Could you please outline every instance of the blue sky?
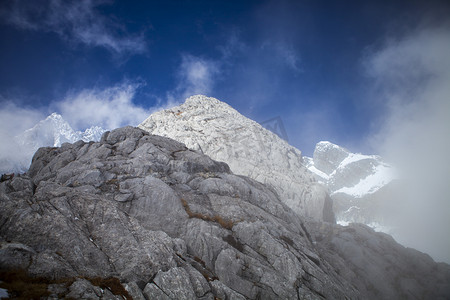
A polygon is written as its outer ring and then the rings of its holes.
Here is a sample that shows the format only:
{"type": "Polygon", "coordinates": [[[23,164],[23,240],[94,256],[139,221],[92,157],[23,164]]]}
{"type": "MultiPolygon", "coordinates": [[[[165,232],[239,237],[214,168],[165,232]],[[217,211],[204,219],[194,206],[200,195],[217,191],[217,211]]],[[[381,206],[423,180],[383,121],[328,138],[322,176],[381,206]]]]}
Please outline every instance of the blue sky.
{"type": "Polygon", "coordinates": [[[99,124],[110,128],[129,124],[137,125],[152,111],[179,103],[192,94],[202,93],[225,101],[243,114],[259,122],[279,116],[283,122],[290,143],[310,156],[317,141],[329,140],[357,151],[374,152],[372,142],[391,115],[392,103],[385,93],[391,83],[381,82],[386,74],[375,69],[391,64],[390,57],[376,63],[376,57],[426,30],[447,30],[450,6],[443,1],[184,1],[99,1],[91,0],[69,1],[6,1],[0,3],[0,97],[3,121],[25,127],[53,111],[58,111],[77,129],[99,124]]]}

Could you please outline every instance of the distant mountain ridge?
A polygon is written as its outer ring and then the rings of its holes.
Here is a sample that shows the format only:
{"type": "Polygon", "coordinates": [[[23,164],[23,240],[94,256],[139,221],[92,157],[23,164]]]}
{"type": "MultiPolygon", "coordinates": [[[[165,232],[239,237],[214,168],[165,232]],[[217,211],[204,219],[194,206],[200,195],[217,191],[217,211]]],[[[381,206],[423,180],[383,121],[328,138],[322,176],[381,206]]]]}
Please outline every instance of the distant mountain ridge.
{"type": "Polygon", "coordinates": [[[312,158],[308,157],[303,157],[303,161],[306,167],[315,175],[316,179],[328,188],[334,204],[334,209],[338,223],[345,224],[356,222],[364,223],[375,227],[379,226],[385,220],[386,213],[381,211],[381,202],[388,198],[387,191],[396,181],[396,176],[394,168],[382,160],[381,156],[373,155],[365,155],[357,153],[353,153],[342,147],[327,141],[322,141],[317,144],[312,158]]]}
{"type": "Polygon", "coordinates": [[[98,126],[93,126],[83,131],[75,131],[63,118],[59,113],[52,113],[45,119],[40,121],[33,127],[14,137],[11,142],[11,150],[16,152],[14,156],[4,157],[0,158],[0,173],[26,172],[31,162],[32,157],[38,148],[46,146],[58,147],[65,143],[73,143],[77,141],[82,140],[86,142],[91,141],[98,141],[106,130],[98,126]]]}
{"type": "Polygon", "coordinates": [[[53,113],[45,119],[36,124],[34,127],[27,130],[16,137],[17,142],[22,145],[34,149],[43,146],[52,146],[57,147],[66,142],[72,143],[79,140],[88,141],[96,141],[100,139],[105,130],[98,126],[93,126],[83,131],[75,131],[63,118],[59,113],[53,113]]]}

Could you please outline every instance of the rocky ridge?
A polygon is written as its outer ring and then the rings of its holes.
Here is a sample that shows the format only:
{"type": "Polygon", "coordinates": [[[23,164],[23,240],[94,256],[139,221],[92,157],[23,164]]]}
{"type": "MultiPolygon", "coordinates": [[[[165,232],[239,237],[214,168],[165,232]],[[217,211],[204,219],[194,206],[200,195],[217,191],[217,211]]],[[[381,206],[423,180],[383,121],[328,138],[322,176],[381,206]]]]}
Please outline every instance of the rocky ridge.
{"type": "Polygon", "coordinates": [[[323,187],[317,183],[314,177],[302,164],[302,156],[300,151],[273,133],[252,120],[246,118],[227,104],[214,98],[199,95],[188,98],[182,105],[154,113],[138,126],[153,134],[169,137],[185,144],[189,148],[200,151],[215,160],[226,162],[234,173],[247,176],[274,188],[284,203],[300,215],[310,217],[316,220],[334,222],[334,217],[331,200],[323,187]]]}
{"type": "Polygon", "coordinates": [[[23,269],[32,277],[48,278],[46,297],[50,299],[69,297],[79,299],[243,299],[375,299],[383,298],[444,299],[450,295],[450,267],[445,264],[436,264],[427,255],[401,246],[386,235],[378,233],[363,225],[341,226],[302,219],[281,201],[275,190],[252,179],[233,174],[225,163],[218,162],[169,138],[152,135],[138,128],[124,127],[104,134],[100,142],[82,142],[38,149],[28,172],[0,183],[0,271],[23,269]]]}

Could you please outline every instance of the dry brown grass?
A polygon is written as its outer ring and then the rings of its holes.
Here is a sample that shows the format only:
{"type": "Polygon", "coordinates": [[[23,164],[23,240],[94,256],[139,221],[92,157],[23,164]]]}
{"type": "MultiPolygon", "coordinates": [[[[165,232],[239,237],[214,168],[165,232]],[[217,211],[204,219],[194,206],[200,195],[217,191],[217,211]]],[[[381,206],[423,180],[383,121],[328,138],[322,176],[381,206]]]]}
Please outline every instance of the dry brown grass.
{"type": "Polygon", "coordinates": [[[0,288],[8,290],[10,298],[15,299],[39,299],[42,297],[46,297],[50,295],[47,289],[49,283],[50,282],[42,278],[35,278],[28,276],[24,270],[17,269],[19,270],[15,270],[1,271],[0,274],[0,288]]]}
{"type": "Polygon", "coordinates": [[[218,215],[210,216],[194,212],[191,210],[186,200],[182,198],[181,197],[181,202],[185,210],[189,217],[190,218],[196,218],[201,219],[206,221],[210,221],[218,223],[220,226],[226,229],[231,230],[234,225],[233,221],[229,220],[226,219],[218,215]]]}
{"type": "MultiPolygon", "coordinates": [[[[30,277],[24,269],[16,269],[14,270],[0,271],[0,287],[7,290],[11,299],[25,300],[46,298],[51,295],[47,288],[51,284],[65,284],[68,288],[77,278],[68,278],[53,280],[41,277],[30,277]]],[[[132,298],[122,285],[119,279],[114,277],[106,278],[94,277],[96,278],[83,278],[89,281],[94,285],[111,291],[115,295],[123,296],[126,300],[132,300],[132,298]]],[[[58,297],[64,298],[66,295],[58,295],[58,297]]]]}

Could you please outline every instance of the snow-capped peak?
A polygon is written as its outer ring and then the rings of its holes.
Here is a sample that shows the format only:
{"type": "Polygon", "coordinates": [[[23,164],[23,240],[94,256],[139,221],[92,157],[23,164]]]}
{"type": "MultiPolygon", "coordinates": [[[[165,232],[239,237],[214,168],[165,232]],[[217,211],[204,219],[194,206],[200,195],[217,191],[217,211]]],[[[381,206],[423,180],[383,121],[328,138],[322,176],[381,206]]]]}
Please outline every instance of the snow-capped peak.
{"type": "Polygon", "coordinates": [[[326,185],[330,190],[331,194],[342,193],[358,197],[375,192],[390,182],[395,178],[394,172],[391,166],[382,161],[381,157],[374,155],[366,155],[358,153],[353,153],[343,147],[337,145],[328,141],[320,141],[316,146],[314,153],[313,158],[304,158],[305,166],[316,175],[317,179],[326,185]]]}
{"type": "Polygon", "coordinates": [[[105,130],[98,126],[94,126],[87,129],[83,132],[74,130],[64,119],[60,114],[54,112],[44,119],[40,121],[33,127],[16,136],[9,141],[8,153],[0,153],[0,162],[2,162],[0,171],[3,173],[20,172],[25,172],[31,161],[33,155],[39,147],[50,146],[57,147],[66,142],[73,143],[79,140],[87,141],[96,141],[100,139],[105,130]],[[15,154],[13,156],[11,152],[15,154]]]}
{"type": "Polygon", "coordinates": [[[45,119],[37,123],[34,127],[27,130],[23,133],[16,137],[17,142],[34,152],[38,147],[44,146],[59,146],[65,142],[72,142],[79,137],[77,133],[72,128],[58,113],[53,113],[45,119]]]}
{"type": "MultiPolygon", "coordinates": [[[[395,183],[390,184],[397,178],[394,168],[383,161],[381,157],[376,155],[366,155],[359,153],[353,153],[345,148],[327,141],[322,141],[317,144],[314,152],[313,158],[305,157],[303,159],[304,164],[316,177],[319,181],[327,187],[333,200],[334,210],[338,224],[347,224],[350,222],[360,222],[372,227],[376,226],[379,231],[380,225],[384,224],[385,214],[382,203],[390,198],[395,188],[395,183]]],[[[382,227],[385,229],[389,227],[382,227]]]]}
{"type": "Polygon", "coordinates": [[[374,193],[389,183],[396,178],[394,172],[390,166],[386,164],[380,164],[372,168],[372,173],[365,177],[360,179],[358,183],[354,185],[349,187],[345,186],[337,190],[333,191],[332,195],[342,193],[359,198],[360,198],[366,195],[374,193]]]}
{"type": "Polygon", "coordinates": [[[314,166],[319,170],[329,176],[339,165],[345,158],[347,158],[350,152],[344,148],[330,142],[326,141],[320,141],[316,146],[313,155],[314,166]]]}
{"type": "Polygon", "coordinates": [[[348,150],[340,146],[329,141],[321,141],[316,144],[316,150],[319,151],[326,151],[330,149],[336,149],[341,150],[346,152],[350,152],[348,150]]]}
{"type": "Polygon", "coordinates": [[[50,114],[46,119],[52,120],[50,119],[56,120],[60,120],[64,121],[64,120],[61,115],[55,112],[54,112],[50,114]]]}

